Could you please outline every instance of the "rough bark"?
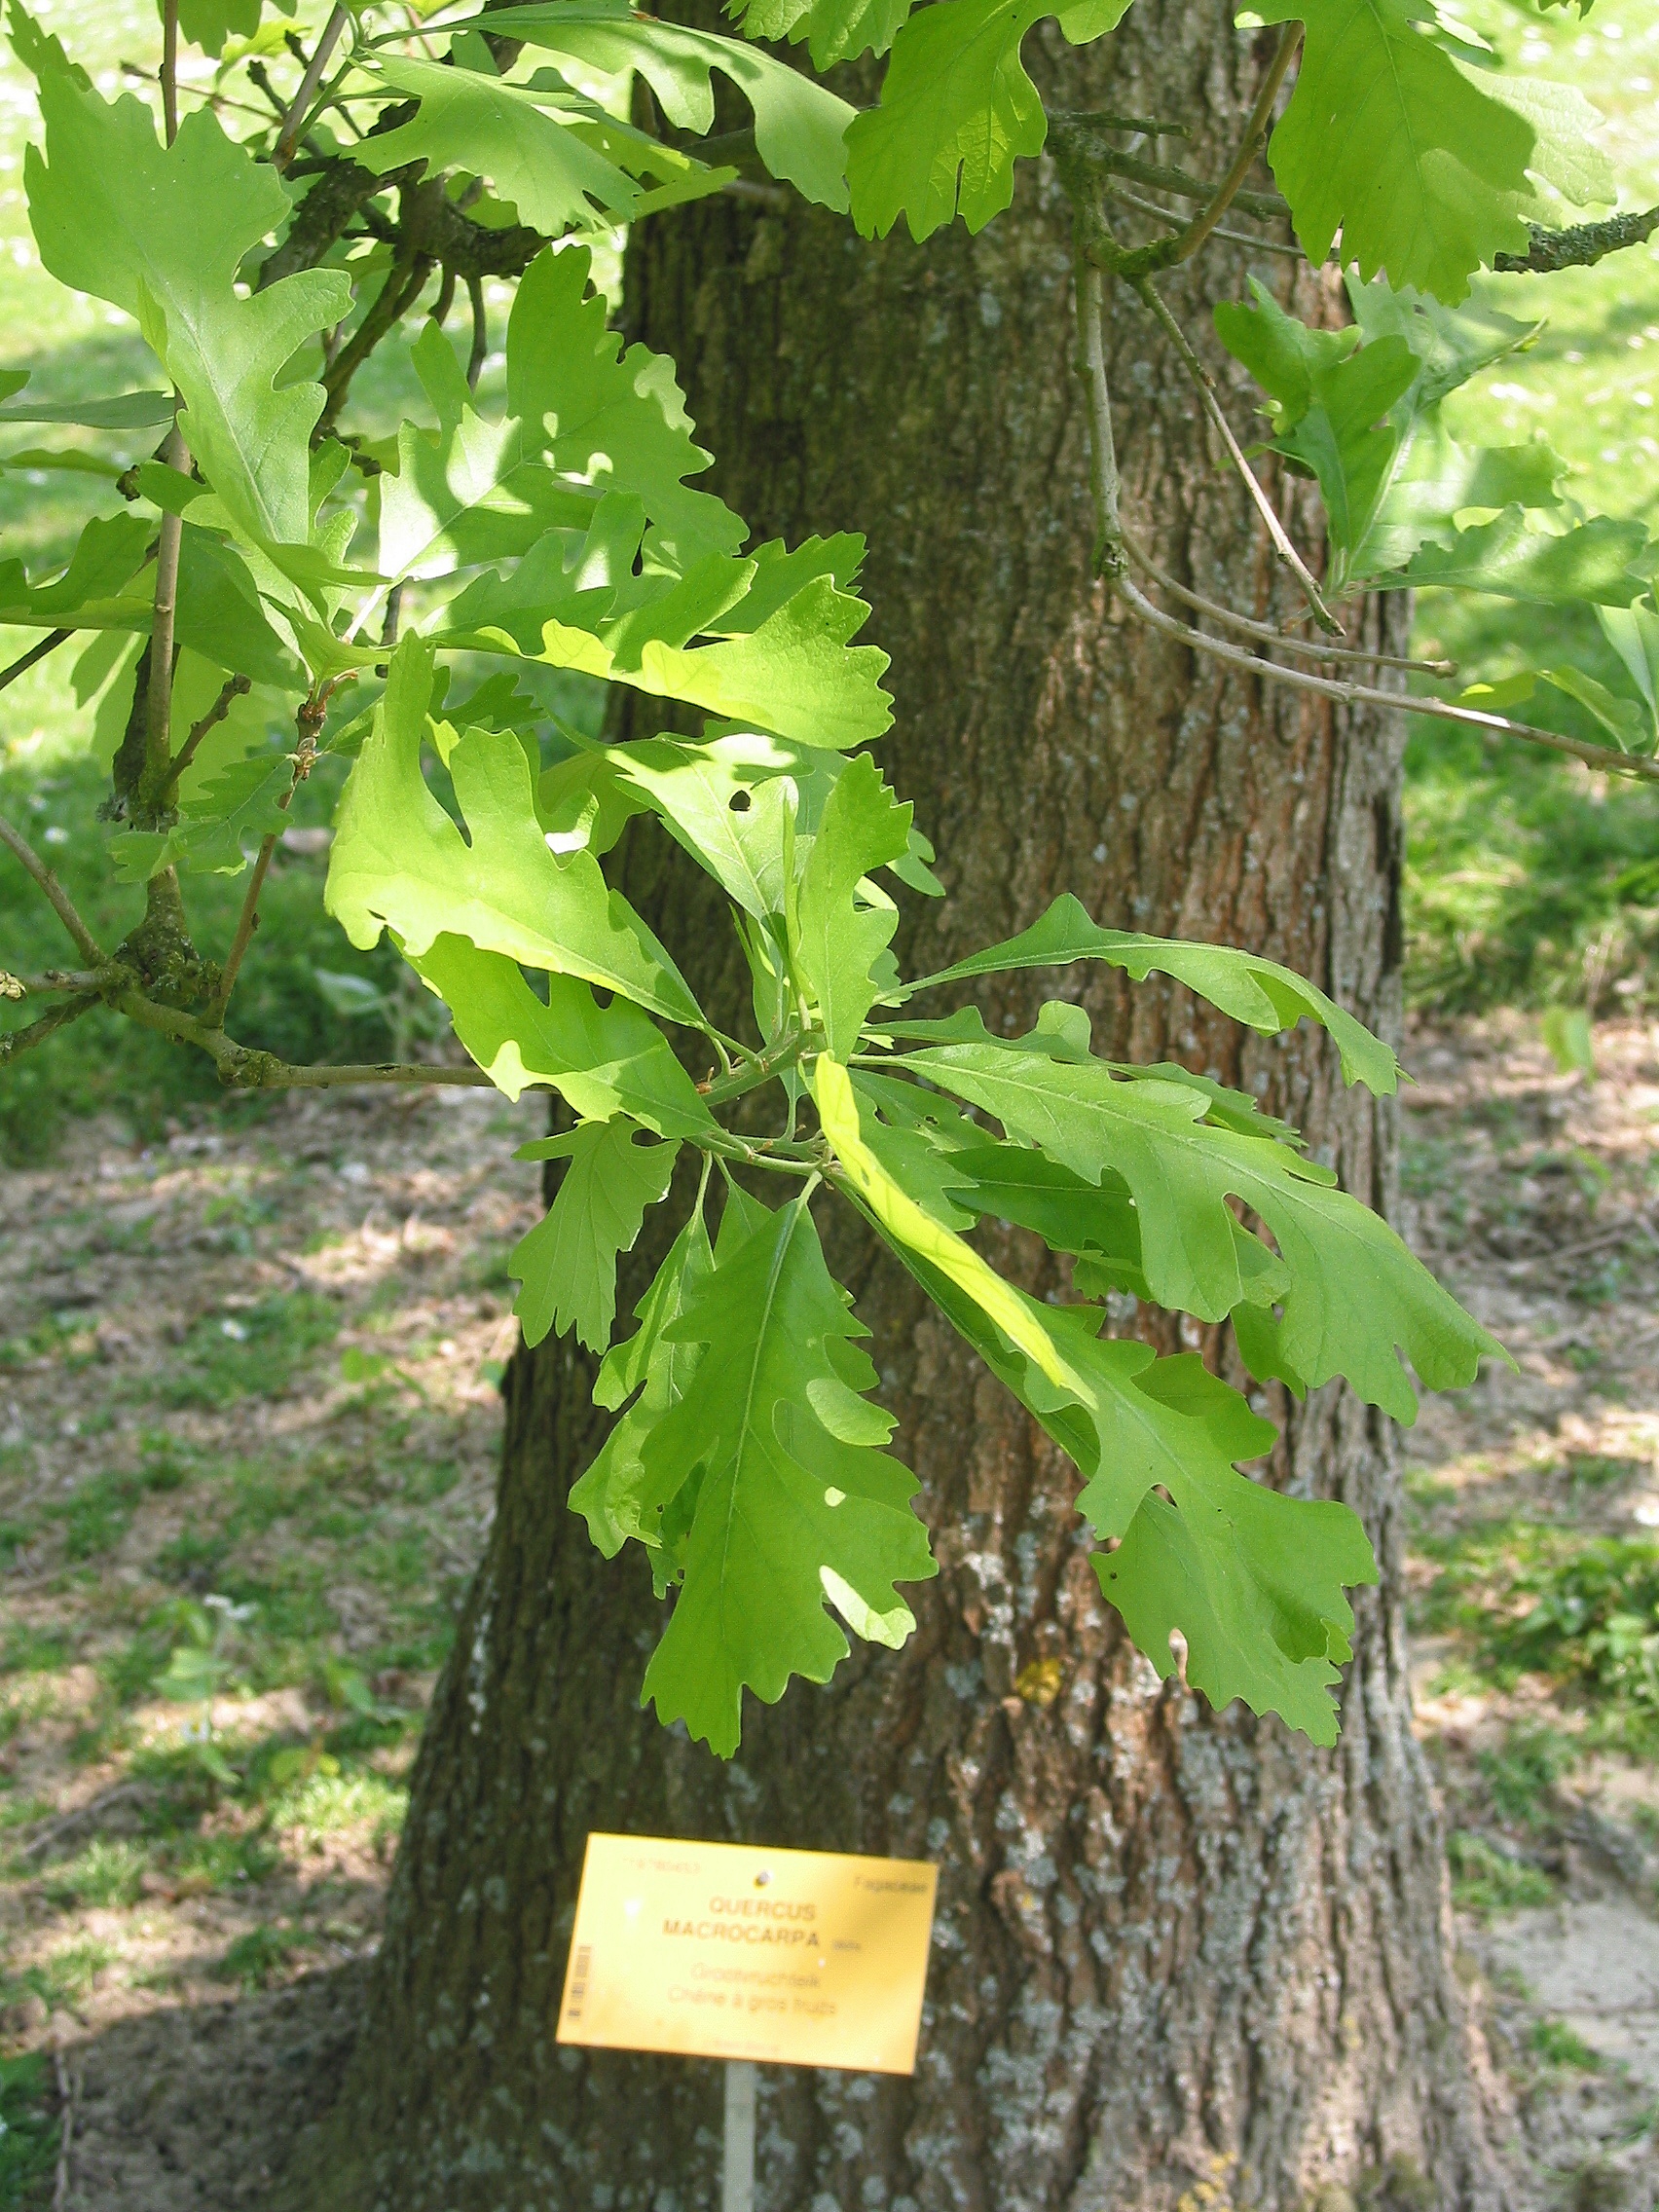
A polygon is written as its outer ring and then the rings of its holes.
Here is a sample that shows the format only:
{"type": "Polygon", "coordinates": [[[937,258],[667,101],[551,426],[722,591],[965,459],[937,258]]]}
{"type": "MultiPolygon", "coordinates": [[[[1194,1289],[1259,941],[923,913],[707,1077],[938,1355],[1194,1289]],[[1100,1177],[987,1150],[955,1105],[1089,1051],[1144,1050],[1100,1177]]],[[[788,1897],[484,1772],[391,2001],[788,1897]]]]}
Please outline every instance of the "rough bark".
{"type": "MultiPolygon", "coordinates": [[[[1374,1534],[1384,1583],[1366,1594],[1334,1752],[1158,1681],[1100,1600],[1072,1500],[1078,1477],[850,1222],[830,1250],[866,1318],[941,1566],[903,1654],[856,1652],[827,1692],[796,1684],[778,1709],[750,1708],[741,1754],[727,1767],[637,1710],[638,1680],[661,1621],[639,1562],[601,1563],[563,1498],[602,1435],[586,1362],[555,1343],[512,1365],[499,1511],[423,1750],[366,2034],[304,2201],[342,2212],[703,2206],[718,2199],[719,2083],[712,2066],[556,2049],[551,2036],[586,1832],[617,1827],[934,1858],[942,1871],[922,2058],[914,2082],[775,2071],[761,2083],[760,2200],[766,2211],[1156,2212],[1183,2201],[1298,2207],[1322,2187],[1391,2176],[1397,2203],[1493,2204],[1474,2059],[1450,1962],[1440,1830],[1411,1732],[1400,1602],[1400,1502],[1387,1425],[1336,1386],[1294,1409],[1270,1479],[1354,1505],[1374,1534]],[[1025,1670],[1039,1657],[1061,1663],[1057,1697],[1025,1670]]],[[[632,248],[630,321],[678,360],[721,490],[764,536],[855,527],[868,533],[872,632],[892,654],[898,720],[881,757],[939,847],[950,899],[907,917],[901,951],[915,972],[1026,924],[1064,887],[1106,922],[1253,945],[1306,973],[1386,1034],[1399,1021],[1399,732],[1217,670],[1123,622],[1088,575],[1086,428],[1072,373],[1067,211],[1050,170],[1027,166],[1012,212],[980,236],[866,244],[834,218],[732,202],[648,226],[632,248]]],[[[1392,1111],[1344,1088],[1321,1038],[1244,1039],[1185,996],[1080,970],[985,985],[987,1019],[1023,1027],[1045,994],[1081,998],[1096,1018],[1097,1050],[1182,1061],[1251,1088],[1306,1126],[1348,1186],[1386,1209],[1394,1196],[1392,1111]]],[[[1236,484],[1218,472],[1191,389],[1147,318],[1121,302],[1112,335],[1127,521],[1194,584],[1256,612],[1285,604],[1236,484]]],[[[1220,170],[1260,62],[1217,0],[1142,0],[1110,57],[1033,39],[1052,97],[1192,121],[1191,163],[1220,170]]],[[[636,846],[626,884],[716,1004],[741,996],[723,923],[694,879],[636,846]]],[[[1245,257],[1224,245],[1171,298],[1193,332],[1208,326],[1201,299],[1240,290],[1245,257]]],[[[1008,1233],[995,1257],[1030,1286],[1052,1281],[1035,1240],[1008,1233]]],[[[1254,265],[1286,295],[1286,262],[1254,265]]]]}

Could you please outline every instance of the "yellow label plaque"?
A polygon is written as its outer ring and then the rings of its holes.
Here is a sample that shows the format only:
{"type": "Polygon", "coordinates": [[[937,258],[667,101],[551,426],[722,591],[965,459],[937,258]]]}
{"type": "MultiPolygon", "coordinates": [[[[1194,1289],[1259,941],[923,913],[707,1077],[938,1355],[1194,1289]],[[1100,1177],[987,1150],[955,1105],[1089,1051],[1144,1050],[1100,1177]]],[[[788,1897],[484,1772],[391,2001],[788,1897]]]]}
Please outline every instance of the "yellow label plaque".
{"type": "Polygon", "coordinates": [[[557,2034],[567,2044],[903,2074],[914,2072],[938,1872],[926,1862],[593,1833],[589,1836],[557,2034]]]}

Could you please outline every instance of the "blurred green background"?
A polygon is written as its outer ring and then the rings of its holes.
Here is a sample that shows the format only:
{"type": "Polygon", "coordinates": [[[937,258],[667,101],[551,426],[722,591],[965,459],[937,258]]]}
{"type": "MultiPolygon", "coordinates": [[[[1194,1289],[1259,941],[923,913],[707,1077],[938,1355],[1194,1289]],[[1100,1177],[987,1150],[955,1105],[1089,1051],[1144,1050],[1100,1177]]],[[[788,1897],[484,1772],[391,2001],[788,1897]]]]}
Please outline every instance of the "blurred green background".
{"type": "MultiPolygon", "coordinates": [[[[1562,1002],[1601,1014],[1659,999],[1659,795],[1601,779],[1540,752],[1423,723],[1414,728],[1407,759],[1409,996],[1418,1007],[1451,1013],[1562,1002]]],[[[1569,492],[1589,509],[1659,521],[1659,243],[1558,278],[1489,278],[1481,295],[1510,314],[1550,319],[1533,350],[1504,364],[1456,402],[1465,433],[1515,440],[1541,430],[1576,468],[1569,492]]],[[[291,1057],[365,1058],[405,1051],[430,1019],[430,1005],[387,947],[359,956],[321,912],[322,855],[280,852],[238,998],[238,1033],[291,1057]]],[[[138,915],[140,895],[101,879],[103,764],[88,753],[88,715],[74,695],[75,651],[68,647],[0,694],[0,807],[36,838],[95,928],[116,940],[138,915]]],[[[1440,14],[1528,70],[1574,82],[1607,117],[1604,137],[1628,206],[1659,201],[1659,21],[1649,0],[1602,0],[1589,18],[1521,0],[1462,0],[1440,14]]],[[[153,382],[153,366],[125,317],[47,278],[33,250],[22,188],[22,150],[33,125],[32,84],[6,49],[0,71],[0,366],[31,369],[31,395],[56,397],[153,382]]],[[[146,1136],[216,1094],[207,1063],[98,1014],[88,1017],[0,1078],[0,1158],[41,1158],[70,1115],[116,1107],[146,1136]]],[[[66,554],[85,517],[109,504],[105,477],[32,465],[29,448],[73,446],[79,434],[12,428],[0,453],[0,523],[5,552],[37,567],[66,554]]],[[[1429,595],[1419,607],[1419,641],[1484,677],[1501,675],[1540,648],[1538,621],[1497,602],[1462,606],[1429,595]]],[[[67,29],[106,96],[152,63],[157,29],[150,0],[101,0],[96,10],[56,0],[41,17],[67,29]]],[[[23,975],[65,959],[55,923],[19,870],[0,864],[0,966],[23,975]]],[[[243,885],[237,877],[200,877],[189,888],[200,940],[209,951],[227,941],[243,885]]],[[[1550,654],[1605,675],[1608,651],[1593,622],[1564,621],[1546,641],[1550,654]]],[[[343,770],[326,762],[295,802],[296,827],[328,821],[343,770]]],[[[390,416],[405,379],[394,351],[360,382],[365,399],[390,416]]],[[[1545,693],[1524,711],[1533,719],[1600,737],[1569,700],[1545,693]]],[[[126,463],[144,443],[83,435],[84,449],[126,463]]],[[[0,660],[10,661],[32,637],[0,631],[0,660]]],[[[323,9],[300,0],[299,27],[323,9]]]]}

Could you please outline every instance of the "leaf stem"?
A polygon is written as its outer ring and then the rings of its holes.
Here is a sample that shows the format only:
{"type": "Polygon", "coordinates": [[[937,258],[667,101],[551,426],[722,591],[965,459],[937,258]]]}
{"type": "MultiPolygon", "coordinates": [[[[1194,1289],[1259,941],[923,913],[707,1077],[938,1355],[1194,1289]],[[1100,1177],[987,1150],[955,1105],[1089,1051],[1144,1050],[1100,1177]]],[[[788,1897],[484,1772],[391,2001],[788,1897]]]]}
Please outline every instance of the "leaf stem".
{"type": "Polygon", "coordinates": [[[350,9],[343,1],[334,8],[323,29],[281,128],[271,158],[273,166],[279,169],[285,168],[292,158],[302,132],[308,110],[316,92],[335,47],[350,19],[350,9]]]}
{"type": "MultiPolygon", "coordinates": [[[[154,611],[145,702],[146,735],[144,779],[159,795],[166,780],[171,754],[170,721],[178,576],[182,536],[182,516],[164,511],[159,530],[154,611]]],[[[160,455],[165,465],[186,474],[191,466],[189,453],[177,428],[176,419],[160,455]]]]}
{"type": "Polygon", "coordinates": [[[0,815],[0,842],[11,851],[41,889],[84,958],[101,968],[108,964],[108,956],[80,916],[53,871],[10,822],[0,815]]]}
{"type": "Polygon", "coordinates": [[[802,1030],[794,1032],[753,1061],[751,1065],[700,1088],[705,1102],[711,1106],[726,1103],[759,1088],[796,1063],[807,1053],[823,1049],[823,1037],[815,1031],[802,1030]]]}
{"type": "Polygon", "coordinates": [[[166,145],[171,146],[178,135],[178,101],[177,73],[179,31],[179,0],[164,0],[163,13],[164,44],[160,75],[166,145]]]}

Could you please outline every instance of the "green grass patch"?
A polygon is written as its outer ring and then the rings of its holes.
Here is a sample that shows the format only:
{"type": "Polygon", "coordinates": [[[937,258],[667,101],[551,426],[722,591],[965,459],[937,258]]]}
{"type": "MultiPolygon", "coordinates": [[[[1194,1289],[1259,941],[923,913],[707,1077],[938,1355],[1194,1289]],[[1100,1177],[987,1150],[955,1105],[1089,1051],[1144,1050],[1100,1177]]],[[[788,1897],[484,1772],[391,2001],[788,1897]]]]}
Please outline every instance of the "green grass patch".
{"type": "Polygon", "coordinates": [[[341,1314],[335,1303],[311,1291],[280,1294],[240,1312],[204,1317],[195,1324],[177,1360],[169,1362],[153,1387],[161,1401],[171,1406],[218,1406],[244,1396],[278,1396],[290,1387],[304,1363],[338,1335],[341,1314]]]}
{"type": "Polygon", "coordinates": [[[313,1939],[302,1934],[263,1924],[235,1938],[218,1964],[209,1970],[214,1979],[237,1984],[248,1992],[264,1989],[287,1970],[296,1955],[308,1946],[313,1939]]]}
{"type": "Polygon", "coordinates": [[[1548,2065],[1589,2072],[1600,2071],[1604,2063],[1601,2054],[1589,2046],[1566,2022],[1545,2018],[1534,2023],[1528,2037],[1528,2047],[1548,2065]]]}
{"type": "Polygon", "coordinates": [[[128,1839],[97,1839],[77,1857],[51,1867],[41,1882],[49,1901],[63,1907],[127,1907],[138,1901],[141,1879],[150,1862],[150,1856],[143,1844],[128,1839]]]}
{"type": "Polygon", "coordinates": [[[1556,1891],[1548,1876],[1536,1867],[1504,1855],[1484,1838],[1466,1831],[1455,1831],[1449,1839],[1448,1853],[1453,1874],[1453,1899],[1460,1909],[1483,1916],[1546,1905],[1553,1901],[1556,1891]]]}
{"type": "Polygon", "coordinates": [[[59,2136],[55,2088],[46,2054],[30,2052],[11,2057],[0,2056],[0,2212],[33,2212],[51,2202],[59,2136]]]}
{"type": "Polygon", "coordinates": [[[1548,1825],[1555,1788],[1578,1760],[1579,1748],[1574,1739],[1562,1731],[1545,1726],[1525,1726],[1511,1730],[1501,1750],[1482,1751],[1478,1761],[1495,1809],[1503,1820],[1531,1827],[1548,1825]]]}

